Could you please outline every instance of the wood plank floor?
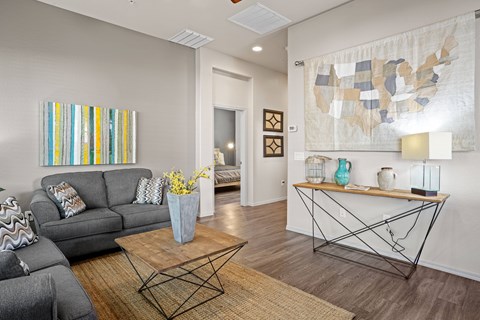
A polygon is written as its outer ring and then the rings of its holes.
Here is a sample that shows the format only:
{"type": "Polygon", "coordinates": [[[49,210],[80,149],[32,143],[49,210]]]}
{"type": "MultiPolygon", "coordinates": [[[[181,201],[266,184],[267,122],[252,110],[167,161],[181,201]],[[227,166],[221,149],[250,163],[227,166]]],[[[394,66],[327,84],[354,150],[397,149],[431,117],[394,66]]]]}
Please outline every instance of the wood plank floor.
{"type": "Polygon", "coordinates": [[[311,239],[306,236],[285,230],[286,224],[286,201],[255,207],[239,207],[239,190],[217,193],[216,213],[214,217],[202,218],[200,222],[248,240],[248,244],[234,259],[238,262],[257,270],[357,314],[356,319],[387,319],[391,320],[434,319],[443,319],[447,320],[462,319],[474,320],[480,318],[480,283],[450,274],[419,266],[416,272],[409,281],[327,256],[312,252],[311,239]]]}

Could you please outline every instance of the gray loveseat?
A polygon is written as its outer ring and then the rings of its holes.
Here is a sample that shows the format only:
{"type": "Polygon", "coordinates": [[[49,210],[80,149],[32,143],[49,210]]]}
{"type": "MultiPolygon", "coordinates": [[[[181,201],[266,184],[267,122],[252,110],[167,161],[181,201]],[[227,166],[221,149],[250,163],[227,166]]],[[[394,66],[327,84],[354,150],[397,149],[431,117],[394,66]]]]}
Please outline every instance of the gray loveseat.
{"type": "Polygon", "coordinates": [[[87,254],[117,247],[113,239],[127,235],[162,228],[170,225],[170,219],[166,197],[164,192],[162,205],[145,204],[131,204],[136,198],[136,190],[138,182],[141,177],[152,178],[152,172],[148,169],[136,168],[107,171],[80,172],[56,174],[44,177],[41,181],[41,189],[35,191],[30,205],[35,221],[37,233],[52,240],[68,258],[87,254]],[[86,205],[87,211],[67,219],[61,219],[57,206],[48,196],[45,190],[50,185],[57,185],[63,181],[69,183],[77,192],[86,205]]]}
{"type": "Polygon", "coordinates": [[[31,273],[29,276],[16,277],[0,281],[0,319],[17,320],[96,320],[97,316],[92,302],[70,269],[69,262],[52,241],[44,237],[39,237],[39,241],[29,246],[18,249],[13,252],[0,252],[0,266],[5,269],[0,270],[2,276],[12,272],[12,264],[5,263],[12,260],[12,255],[15,255],[28,265],[31,273]]]}

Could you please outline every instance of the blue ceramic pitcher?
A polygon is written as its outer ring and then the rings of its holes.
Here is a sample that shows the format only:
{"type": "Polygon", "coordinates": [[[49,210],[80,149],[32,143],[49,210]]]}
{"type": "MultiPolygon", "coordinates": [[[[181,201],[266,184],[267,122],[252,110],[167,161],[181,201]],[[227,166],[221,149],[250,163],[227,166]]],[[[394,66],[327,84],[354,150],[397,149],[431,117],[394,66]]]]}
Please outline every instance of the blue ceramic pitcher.
{"type": "Polygon", "coordinates": [[[338,158],[339,164],[337,171],[335,173],[334,179],[337,185],[339,185],[343,186],[348,184],[349,182],[350,177],[350,173],[352,166],[350,161],[348,161],[344,158],[338,158]],[[348,165],[348,170],[347,167],[347,163],[348,165]]]}

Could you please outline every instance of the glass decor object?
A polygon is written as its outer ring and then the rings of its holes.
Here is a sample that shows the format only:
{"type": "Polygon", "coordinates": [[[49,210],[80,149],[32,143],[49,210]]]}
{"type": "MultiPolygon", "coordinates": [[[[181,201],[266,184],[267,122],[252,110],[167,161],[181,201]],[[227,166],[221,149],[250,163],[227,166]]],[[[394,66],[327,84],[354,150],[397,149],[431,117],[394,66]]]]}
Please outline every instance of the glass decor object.
{"type": "Polygon", "coordinates": [[[306,180],[310,183],[317,184],[321,184],[325,179],[325,160],[331,160],[331,158],[323,156],[317,155],[306,157],[305,162],[305,174],[306,180]]]}
{"type": "Polygon", "coordinates": [[[452,159],[452,132],[426,132],[404,136],[402,138],[402,158],[410,160],[423,160],[423,163],[414,164],[411,168],[411,193],[427,196],[436,196],[440,188],[440,165],[428,165],[426,160],[434,160],[452,159]]]}

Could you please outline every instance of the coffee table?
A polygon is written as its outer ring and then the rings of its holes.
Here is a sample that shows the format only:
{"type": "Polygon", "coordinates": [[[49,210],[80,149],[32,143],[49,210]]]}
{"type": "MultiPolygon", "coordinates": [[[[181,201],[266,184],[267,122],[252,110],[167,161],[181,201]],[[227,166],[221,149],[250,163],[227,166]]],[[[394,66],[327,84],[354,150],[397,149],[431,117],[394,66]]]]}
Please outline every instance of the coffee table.
{"type": "Polygon", "coordinates": [[[174,239],[171,227],[118,238],[114,240],[121,248],[142,283],[138,290],[166,319],[171,319],[197,307],[225,293],[224,288],[217,273],[247,242],[247,241],[203,225],[197,223],[194,241],[184,244],[177,243],[174,239]],[[156,286],[160,286],[173,280],[184,281],[193,285],[192,293],[171,312],[167,314],[165,307],[160,304],[159,300],[151,289],[156,286]],[[203,288],[213,291],[212,295],[199,302],[187,307],[187,303],[203,288]],[[139,273],[138,268],[132,261],[132,257],[138,258],[139,262],[145,264],[153,272],[148,276],[143,276],[139,273]],[[157,283],[152,282],[160,275],[168,279],[157,283]],[[181,274],[173,275],[166,272],[174,269],[181,274]],[[211,283],[214,277],[218,284],[211,283]],[[194,267],[187,267],[196,261],[194,267]],[[205,269],[208,269],[208,273],[205,277],[205,269]],[[203,274],[198,274],[201,269],[203,274]]]}

